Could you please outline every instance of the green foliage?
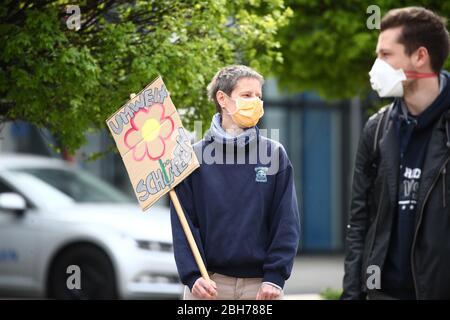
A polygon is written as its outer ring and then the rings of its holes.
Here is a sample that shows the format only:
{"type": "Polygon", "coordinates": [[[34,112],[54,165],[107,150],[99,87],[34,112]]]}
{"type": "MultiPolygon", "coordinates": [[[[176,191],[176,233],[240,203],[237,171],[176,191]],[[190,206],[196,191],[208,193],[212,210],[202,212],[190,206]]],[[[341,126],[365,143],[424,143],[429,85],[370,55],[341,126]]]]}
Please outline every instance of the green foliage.
{"type": "Polygon", "coordinates": [[[381,16],[391,9],[400,7],[420,5],[437,12],[442,16],[446,17],[450,16],[450,2],[444,1],[423,0],[419,2],[415,1],[381,0],[376,1],[368,0],[359,1],[355,0],[336,1],[328,0],[315,1],[303,0],[286,0],[286,4],[294,10],[294,15],[289,24],[281,30],[279,40],[282,44],[281,51],[285,62],[276,66],[276,73],[280,80],[280,86],[294,92],[305,90],[314,90],[324,97],[329,98],[347,98],[360,94],[364,96],[370,89],[367,74],[376,58],[375,51],[379,30],[369,30],[365,24],[370,15],[366,13],[369,5],[378,5],[381,10],[381,16]]]}
{"type": "Polygon", "coordinates": [[[268,72],[276,61],[281,61],[280,45],[277,41],[277,31],[286,24],[292,12],[283,6],[283,0],[267,0],[237,1],[215,0],[178,1],[174,0],[132,1],[108,0],[80,1],[81,17],[81,29],[77,31],[68,29],[65,22],[67,1],[17,1],[7,0],[0,5],[0,39],[2,46],[0,53],[0,110],[3,120],[13,120],[20,119],[50,130],[58,140],[58,144],[73,152],[85,142],[85,133],[105,128],[105,120],[125,102],[131,92],[137,92],[159,74],[163,75],[166,84],[178,109],[186,109],[184,124],[190,127],[194,120],[202,120],[206,126],[215,109],[206,99],[206,85],[219,68],[232,63],[245,63],[264,73],[268,72]]]}
{"type": "Polygon", "coordinates": [[[321,292],[320,295],[322,299],[327,300],[339,300],[342,294],[342,290],[341,289],[337,289],[327,288],[321,292]]]}

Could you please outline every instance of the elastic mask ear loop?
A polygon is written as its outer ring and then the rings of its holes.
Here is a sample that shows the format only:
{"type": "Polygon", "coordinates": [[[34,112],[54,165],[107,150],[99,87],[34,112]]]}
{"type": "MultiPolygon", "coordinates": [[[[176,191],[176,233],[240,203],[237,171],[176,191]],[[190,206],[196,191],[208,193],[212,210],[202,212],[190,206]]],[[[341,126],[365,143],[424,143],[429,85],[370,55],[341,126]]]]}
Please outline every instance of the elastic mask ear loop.
{"type": "Polygon", "coordinates": [[[235,111],[230,113],[228,110],[226,110],[228,115],[232,115],[236,113],[239,109],[237,103],[237,101],[236,101],[223,91],[222,91],[225,96],[229,99],[235,102],[236,106],[236,107],[235,111]]]}
{"type": "Polygon", "coordinates": [[[422,73],[411,71],[404,71],[405,74],[407,78],[412,79],[429,78],[433,77],[437,77],[439,75],[435,73],[422,73]]]}
{"type": "Polygon", "coordinates": [[[236,100],[232,98],[224,92],[222,91],[224,95],[226,95],[228,99],[229,99],[235,103],[236,107],[237,108],[233,111],[235,112],[229,112],[227,109],[228,115],[232,116],[230,115],[232,115],[239,111],[239,107],[237,102],[236,100]]]}

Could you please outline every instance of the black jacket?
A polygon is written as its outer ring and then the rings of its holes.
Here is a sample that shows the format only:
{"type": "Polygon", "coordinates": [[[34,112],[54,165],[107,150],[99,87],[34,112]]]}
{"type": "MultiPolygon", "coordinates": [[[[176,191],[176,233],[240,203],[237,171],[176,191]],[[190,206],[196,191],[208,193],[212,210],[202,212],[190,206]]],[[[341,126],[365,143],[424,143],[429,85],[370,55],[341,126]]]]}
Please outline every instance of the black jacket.
{"type": "MultiPolygon", "coordinates": [[[[343,299],[364,299],[368,292],[367,281],[372,273],[368,271],[368,267],[374,265],[380,267],[382,273],[385,260],[389,245],[394,215],[397,208],[399,161],[398,137],[391,117],[387,116],[386,128],[378,144],[378,157],[373,151],[378,124],[387,112],[385,108],[369,119],[364,128],[358,148],[355,165],[350,216],[347,227],[345,269],[343,299]],[[377,163],[376,174],[373,173],[373,163],[377,163]]],[[[415,290],[417,299],[450,299],[450,131],[450,102],[448,107],[434,124],[423,167],[417,207],[416,226],[411,253],[411,265],[415,290]]]]}

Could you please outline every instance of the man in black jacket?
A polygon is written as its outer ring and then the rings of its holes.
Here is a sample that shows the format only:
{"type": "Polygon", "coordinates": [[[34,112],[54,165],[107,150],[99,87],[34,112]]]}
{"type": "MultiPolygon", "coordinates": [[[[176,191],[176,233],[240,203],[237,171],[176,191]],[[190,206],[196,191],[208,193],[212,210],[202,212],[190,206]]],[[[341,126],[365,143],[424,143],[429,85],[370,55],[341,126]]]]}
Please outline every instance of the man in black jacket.
{"type": "Polygon", "coordinates": [[[343,299],[450,299],[450,92],[450,75],[442,69],[449,53],[449,35],[443,18],[425,8],[409,7],[390,11],[383,17],[377,47],[377,59],[369,74],[372,87],[382,97],[395,97],[393,103],[370,118],[364,128],[357,151],[353,184],[351,210],[347,227],[345,269],[343,299]]]}

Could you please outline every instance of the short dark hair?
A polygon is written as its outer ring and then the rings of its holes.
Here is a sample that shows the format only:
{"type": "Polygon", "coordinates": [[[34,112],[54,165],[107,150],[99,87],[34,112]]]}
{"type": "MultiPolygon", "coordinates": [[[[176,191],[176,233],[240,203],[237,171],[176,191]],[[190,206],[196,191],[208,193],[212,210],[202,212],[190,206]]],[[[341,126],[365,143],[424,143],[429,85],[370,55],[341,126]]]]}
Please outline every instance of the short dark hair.
{"type": "Polygon", "coordinates": [[[263,76],[256,71],[249,67],[244,65],[230,65],[219,70],[215,75],[209,84],[207,88],[209,100],[215,103],[216,111],[221,114],[222,110],[218,102],[216,97],[216,93],[220,90],[224,92],[229,96],[235,88],[238,81],[242,78],[254,78],[260,81],[261,85],[265,82],[263,76]]]}
{"type": "Polygon", "coordinates": [[[420,7],[407,7],[389,10],[381,20],[381,32],[385,30],[398,27],[402,27],[401,35],[399,37],[398,42],[404,45],[406,54],[411,55],[421,46],[427,48],[430,58],[431,67],[436,74],[441,71],[448,56],[450,47],[449,40],[449,34],[446,28],[446,19],[427,9],[420,7]]]}

